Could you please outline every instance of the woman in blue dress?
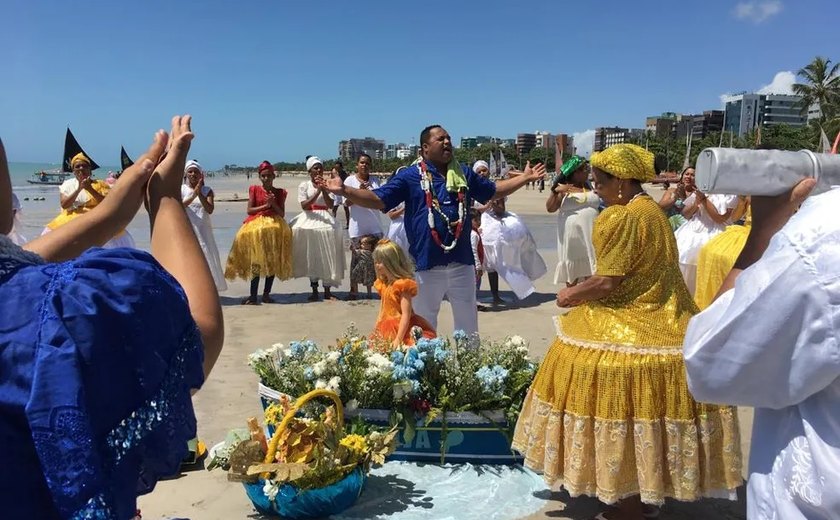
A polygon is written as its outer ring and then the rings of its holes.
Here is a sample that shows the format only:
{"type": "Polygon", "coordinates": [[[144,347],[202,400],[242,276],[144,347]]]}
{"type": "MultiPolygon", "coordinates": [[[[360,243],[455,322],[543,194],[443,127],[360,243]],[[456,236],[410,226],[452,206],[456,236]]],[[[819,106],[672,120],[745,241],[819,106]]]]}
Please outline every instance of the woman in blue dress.
{"type": "MultiPolygon", "coordinates": [[[[175,474],[197,427],[190,394],[201,385],[219,355],[223,341],[223,323],[216,287],[180,201],[181,177],[192,137],[189,116],[173,118],[171,135],[159,130],[146,154],[124,173],[108,198],[91,211],[21,248],[0,235],[0,434],[4,453],[0,484],[2,518],[48,519],[73,518],[132,519],[136,514],[136,496],[150,492],[160,478],[175,474]],[[145,198],[151,221],[151,255],[138,250],[89,248],[101,245],[130,222],[145,198]]],[[[7,232],[10,212],[9,177],[5,153],[0,142],[0,234],[7,232]]]]}

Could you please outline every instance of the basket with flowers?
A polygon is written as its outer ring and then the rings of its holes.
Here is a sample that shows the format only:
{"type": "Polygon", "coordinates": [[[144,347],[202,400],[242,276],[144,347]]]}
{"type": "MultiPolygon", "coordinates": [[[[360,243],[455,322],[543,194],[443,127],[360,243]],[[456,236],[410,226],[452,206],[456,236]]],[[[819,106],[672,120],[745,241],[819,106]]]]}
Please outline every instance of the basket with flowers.
{"type": "MultiPolygon", "coordinates": [[[[456,331],[451,338],[418,338],[414,346],[392,349],[361,336],[353,325],[335,344],[323,350],[312,341],[294,341],[287,346],[278,344],[249,356],[249,363],[260,379],[259,394],[266,408],[274,402],[286,402],[313,389],[325,389],[335,392],[344,402],[348,416],[374,425],[397,427],[400,431],[398,447],[392,458],[398,460],[468,462],[510,464],[522,460],[510,451],[510,435],[525,396],[537,370],[537,365],[528,359],[528,343],[517,335],[498,341],[481,340],[456,331]]],[[[317,414],[319,409],[311,409],[306,413],[317,414]]]]}
{"type": "Polygon", "coordinates": [[[318,389],[307,393],[291,404],[287,402],[271,404],[265,411],[265,423],[275,428],[269,440],[254,418],[249,420],[249,436],[233,433],[234,442],[214,450],[210,468],[220,467],[228,470],[228,480],[242,482],[249,497],[259,513],[293,519],[314,518],[336,514],[353,505],[360,495],[368,472],[372,466],[384,463],[386,457],[394,451],[396,430],[384,431],[353,425],[352,429],[345,426],[342,402],[335,393],[328,390],[318,389]],[[302,417],[299,412],[311,399],[327,396],[335,405],[327,407],[316,417],[302,417]]]}

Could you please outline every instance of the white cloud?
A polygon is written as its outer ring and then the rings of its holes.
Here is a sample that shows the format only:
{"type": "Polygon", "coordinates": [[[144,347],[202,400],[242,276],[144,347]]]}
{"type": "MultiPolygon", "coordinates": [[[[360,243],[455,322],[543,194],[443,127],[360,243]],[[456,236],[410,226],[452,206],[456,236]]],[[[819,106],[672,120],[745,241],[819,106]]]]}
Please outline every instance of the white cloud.
{"type": "MultiPolygon", "coordinates": [[[[768,84],[762,86],[754,91],[749,91],[759,94],[775,94],[788,95],[793,94],[793,84],[796,83],[796,76],[794,72],[790,71],[780,71],[775,74],[772,81],[768,84]]],[[[719,96],[722,107],[729,101],[732,101],[737,94],[726,93],[719,96]]]]}
{"type": "Polygon", "coordinates": [[[731,93],[727,93],[719,96],[721,103],[722,106],[725,106],[727,102],[732,101],[734,101],[736,95],[731,93]]]}
{"type": "Polygon", "coordinates": [[[775,75],[771,83],[763,86],[756,92],[760,94],[793,94],[793,90],[792,86],[796,83],[796,75],[791,71],[781,71],[775,75]]]}
{"type": "Polygon", "coordinates": [[[592,151],[594,144],[595,132],[594,128],[580,132],[573,133],[574,145],[576,149],[576,154],[585,157],[589,157],[592,151]]]}
{"type": "Polygon", "coordinates": [[[733,14],[737,19],[749,21],[756,24],[759,24],[780,13],[783,8],[781,0],[768,0],[762,1],[755,0],[736,4],[733,14]]]}

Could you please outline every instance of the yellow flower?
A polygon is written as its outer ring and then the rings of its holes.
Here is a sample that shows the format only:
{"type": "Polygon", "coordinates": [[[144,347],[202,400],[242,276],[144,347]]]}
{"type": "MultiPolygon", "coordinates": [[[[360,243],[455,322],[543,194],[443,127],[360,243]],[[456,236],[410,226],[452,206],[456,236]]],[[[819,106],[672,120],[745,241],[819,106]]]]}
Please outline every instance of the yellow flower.
{"type": "Polygon", "coordinates": [[[281,422],[285,415],[285,411],[282,405],[277,403],[272,403],[265,411],[265,420],[266,424],[276,426],[281,422]]]}
{"type": "Polygon", "coordinates": [[[365,439],[363,436],[356,434],[351,434],[346,436],[340,440],[340,445],[357,454],[361,454],[365,453],[368,447],[365,439]]]}

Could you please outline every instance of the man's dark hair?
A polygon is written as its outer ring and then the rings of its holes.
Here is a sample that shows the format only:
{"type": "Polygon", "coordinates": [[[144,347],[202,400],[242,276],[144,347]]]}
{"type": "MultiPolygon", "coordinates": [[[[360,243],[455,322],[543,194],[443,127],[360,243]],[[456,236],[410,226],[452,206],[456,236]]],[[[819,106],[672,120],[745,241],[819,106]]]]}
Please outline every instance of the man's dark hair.
{"type": "Polygon", "coordinates": [[[432,129],[441,128],[443,126],[436,124],[434,125],[430,125],[423,129],[420,135],[420,142],[421,146],[428,143],[432,129]]]}
{"type": "Polygon", "coordinates": [[[371,164],[371,165],[373,164],[373,160],[371,156],[365,152],[361,152],[363,153],[360,153],[358,159],[360,159],[363,157],[367,157],[371,164]]]}

